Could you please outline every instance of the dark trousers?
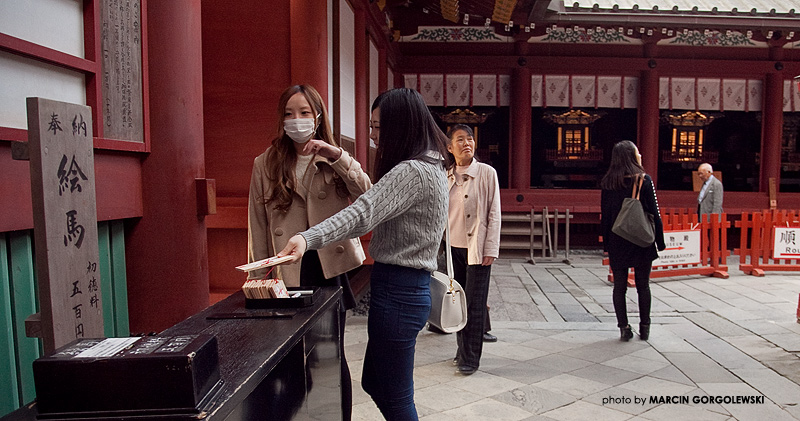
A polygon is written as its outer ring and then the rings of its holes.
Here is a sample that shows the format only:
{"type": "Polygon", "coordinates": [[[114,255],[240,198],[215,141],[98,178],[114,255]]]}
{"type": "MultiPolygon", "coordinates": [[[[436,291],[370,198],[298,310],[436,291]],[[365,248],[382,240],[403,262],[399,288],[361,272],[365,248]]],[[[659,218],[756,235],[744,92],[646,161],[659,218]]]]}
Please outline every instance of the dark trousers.
{"type": "Polygon", "coordinates": [[[460,365],[464,365],[475,368],[479,367],[483,344],[483,335],[485,331],[485,321],[487,313],[487,303],[491,266],[473,265],[468,265],[466,248],[451,247],[455,279],[462,285],[467,298],[468,316],[466,326],[457,333],[458,352],[456,356],[460,365]]]}
{"type": "MultiPolygon", "coordinates": [[[[639,312],[640,324],[650,325],[651,294],[649,287],[649,278],[652,266],[649,261],[645,264],[634,267],[634,276],[638,297],[639,312]]],[[[626,298],[628,271],[628,267],[617,268],[611,267],[614,280],[613,291],[613,301],[618,327],[622,328],[628,325],[626,298]]]]}
{"type": "Polygon", "coordinates": [[[417,336],[424,326],[430,313],[431,303],[429,284],[431,276],[429,271],[375,262],[372,269],[370,283],[370,299],[368,321],[368,338],[362,375],[362,387],[372,398],[386,419],[393,421],[418,420],[414,399],[413,373],[415,348],[417,336]]]}
{"type": "Polygon", "coordinates": [[[349,367],[345,355],[344,338],[346,315],[346,308],[353,308],[348,302],[354,302],[354,298],[345,303],[348,291],[352,297],[352,295],[347,274],[342,274],[330,279],[325,279],[323,273],[318,255],[314,249],[306,252],[301,262],[300,285],[307,286],[343,286],[342,304],[340,306],[340,318],[341,322],[339,326],[340,348],[339,350],[341,362],[340,367],[341,377],[342,410],[343,420],[347,421],[351,420],[352,414],[352,382],[349,367]]]}

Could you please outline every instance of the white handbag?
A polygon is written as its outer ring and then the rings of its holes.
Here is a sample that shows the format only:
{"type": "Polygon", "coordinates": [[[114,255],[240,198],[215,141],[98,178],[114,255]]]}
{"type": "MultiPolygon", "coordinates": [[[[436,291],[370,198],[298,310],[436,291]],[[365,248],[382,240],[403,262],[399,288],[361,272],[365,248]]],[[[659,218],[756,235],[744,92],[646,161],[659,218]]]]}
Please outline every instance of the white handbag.
{"type": "Polygon", "coordinates": [[[433,271],[430,284],[431,304],[431,311],[428,320],[430,324],[447,333],[457,332],[464,328],[467,322],[467,304],[466,295],[462,287],[454,278],[454,274],[450,242],[450,231],[448,222],[445,229],[447,274],[437,271],[433,271]]]}

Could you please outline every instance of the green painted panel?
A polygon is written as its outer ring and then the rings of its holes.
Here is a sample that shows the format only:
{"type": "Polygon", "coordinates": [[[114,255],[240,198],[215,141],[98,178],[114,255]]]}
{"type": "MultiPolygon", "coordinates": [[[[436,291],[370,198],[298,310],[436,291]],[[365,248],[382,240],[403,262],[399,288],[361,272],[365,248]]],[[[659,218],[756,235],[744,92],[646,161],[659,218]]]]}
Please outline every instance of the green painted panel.
{"type": "Polygon", "coordinates": [[[128,312],[127,283],[125,253],[125,242],[124,223],[120,220],[110,222],[111,266],[111,270],[114,282],[115,332],[120,337],[130,336],[128,312]]]}
{"type": "Polygon", "coordinates": [[[14,336],[14,329],[9,276],[9,260],[6,243],[6,235],[0,232],[0,373],[4,373],[0,377],[0,417],[16,409],[21,405],[17,381],[16,356],[14,336]]]}
{"type": "MultiPolygon", "coordinates": [[[[41,340],[25,337],[24,319],[38,311],[34,254],[32,231],[0,233],[0,416],[36,399],[31,363],[41,355],[41,340]]],[[[101,281],[105,335],[109,337],[122,337],[130,335],[128,312],[124,226],[123,221],[98,222],[99,261],[98,266],[101,281]]]]}
{"type": "Polygon", "coordinates": [[[12,294],[12,307],[14,315],[14,332],[17,349],[17,374],[23,403],[31,402],[35,397],[35,390],[32,369],[32,362],[40,356],[40,339],[26,337],[24,322],[27,317],[38,311],[36,294],[32,236],[32,231],[17,231],[8,233],[10,262],[9,276],[12,294]]]}
{"type": "Polygon", "coordinates": [[[99,273],[101,280],[100,286],[101,290],[101,301],[103,312],[104,334],[107,337],[116,337],[114,325],[113,280],[111,273],[110,241],[109,236],[109,227],[107,222],[98,222],[98,229],[99,273]]]}

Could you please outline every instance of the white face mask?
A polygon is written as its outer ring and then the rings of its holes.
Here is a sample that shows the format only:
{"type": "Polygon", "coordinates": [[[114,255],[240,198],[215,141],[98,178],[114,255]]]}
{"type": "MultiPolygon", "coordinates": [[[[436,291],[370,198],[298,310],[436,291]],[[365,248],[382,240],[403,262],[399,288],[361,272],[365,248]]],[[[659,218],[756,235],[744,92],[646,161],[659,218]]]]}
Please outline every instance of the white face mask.
{"type": "Polygon", "coordinates": [[[304,143],[311,139],[315,132],[315,118],[299,118],[297,119],[284,120],[284,132],[297,143],[303,144],[304,143]]]}

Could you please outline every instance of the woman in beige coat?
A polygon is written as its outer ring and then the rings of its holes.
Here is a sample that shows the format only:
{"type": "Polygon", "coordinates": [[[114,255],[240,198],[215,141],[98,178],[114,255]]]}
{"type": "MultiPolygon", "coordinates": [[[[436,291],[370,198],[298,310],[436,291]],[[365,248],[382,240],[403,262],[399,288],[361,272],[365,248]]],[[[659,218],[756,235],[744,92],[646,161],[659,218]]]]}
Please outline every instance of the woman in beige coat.
{"type": "MultiPolygon", "coordinates": [[[[296,85],[286,89],[280,97],[278,108],[277,136],[267,150],[255,159],[249,193],[248,218],[248,261],[252,262],[273,256],[285,247],[292,236],[317,224],[341,210],[373,185],[358,162],[337,145],[331,130],[326,109],[319,93],[310,85],[296,85]]],[[[319,250],[304,255],[300,265],[281,265],[269,276],[282,278],[287,286],[341,286],[343,291],[341,311],[354,307],[355,301],[346,272],[361,265],[365,257],[359,238],[339,241],[319,250]]],[[[342,352],[343,411],[346,419],[350,419],[351,398],[349,370],[342,352]]],[[[249,273],[249,279],[262,279],[266,269],[249,273]]],[[[340,324],[342,336],[344,331],[344,323],[340,324]]]]}

